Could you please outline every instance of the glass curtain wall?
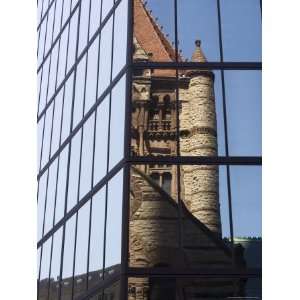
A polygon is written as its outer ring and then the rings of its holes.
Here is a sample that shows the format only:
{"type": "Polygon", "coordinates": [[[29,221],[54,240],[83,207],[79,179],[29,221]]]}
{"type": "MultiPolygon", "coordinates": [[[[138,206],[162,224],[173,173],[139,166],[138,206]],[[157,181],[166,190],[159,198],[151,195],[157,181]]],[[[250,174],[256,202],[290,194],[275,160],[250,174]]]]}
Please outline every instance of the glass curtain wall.
{"type": "Polygon", "coordinates": [[[39,0],[37,33],[38,123],[38,239],[38,299],[127,299],[132,300],[199,299],[261,299],[261,252],[262,240],[261,215],[261,1],[254,0],[39,0]]]}
{"type": "Polygon", "coordinates": [[[126,87],[128,75],[127,62],[128,0],[39,0],[38,3],[37,52],[38,102],[38,168],[37,172],[38,184],[38,275],[38,299],[75,299],[87,297],[94,291],[98,291],[110,284],[114,284],[120,276],[122,228],[123,186],[126,87]]]}

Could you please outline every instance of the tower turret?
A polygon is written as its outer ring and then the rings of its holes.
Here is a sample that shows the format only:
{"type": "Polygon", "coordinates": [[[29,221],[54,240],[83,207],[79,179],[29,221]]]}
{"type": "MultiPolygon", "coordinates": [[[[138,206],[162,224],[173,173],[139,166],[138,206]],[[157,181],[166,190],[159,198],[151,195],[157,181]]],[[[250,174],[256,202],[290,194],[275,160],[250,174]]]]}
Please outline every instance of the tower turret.
{"type": "MultiPolygon", "coordinates": [[[[184,79],[189,78],[189,82],[188,91],[181,91],[181,96],[182,110],[180,116],[180,147],[181,155],[186,156],[217,156],[217,136],[216,115],[214,91],[214,74],[210,70],[188,70],[184,79]]],[[[198,166],[192,165],[182,167],[183,178],[182,187],[182,196],[191,213],[210,229],[217,234],[221,234],[221,225],[219,207],[218,178],[218,167],[214,166],[200,165],[198,166]]],[[[192,62],[206,62],[205,56],[201,48],[201,43],[199,39],[195,43],[196,47],[192,57],[192,62]]]]}

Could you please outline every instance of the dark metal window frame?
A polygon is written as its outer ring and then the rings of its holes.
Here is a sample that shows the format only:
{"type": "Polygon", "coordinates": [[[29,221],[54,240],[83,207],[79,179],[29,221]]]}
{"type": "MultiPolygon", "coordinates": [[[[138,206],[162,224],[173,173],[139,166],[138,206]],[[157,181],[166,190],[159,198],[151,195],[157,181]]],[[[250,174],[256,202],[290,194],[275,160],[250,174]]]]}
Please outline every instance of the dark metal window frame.
{"type": "MultiPolygon", "coordinates": [[[[47,54],[43,53],[43,61],[38,67],[37,73],[42,72],[45,62],[60,38],[65,28],[70,25],[70,20],[78,8],[79,12],[78,17],[77,39],[75,63],[70,69],[63,80],[37,117],[38,121],[43,121],[43,136],[45,127],[45,116],[48,109],[61,89],[65,87],[65,83],[74,71],[73,92],[73,99],[70,134],[51,157],[51,149],[48,161],[44,167],[40,169],[37,177],[38,181],[47,170],[49,178],[49,167],[58,157],[57,178],[58,174],[60,153],[69,146],[67,176],[66,181],[65,212],[64,217],[54,226],[55,213],[53,217],[53,228],[38,241],[37,248],[41,247],[40,264],[41,269],[43,245],[48,239],[52,237],[51,248],[50,269],[52,257],[53,236],[56,231],[63,227],[61,259],[61,275],[62,273],[65,226],[66,222],[74,215],[78,215],[78,210],[94,196],[104,185],[106,189],[106,197],[105,201],[107,207],[107,191],[108,181],[123,168],[123,200],[121,273],[106,279],[79,299],[87,299],[114,282],[121,279],[121,299],[126,299],[128,277],[142,277],[153,276],[168,277],[172,276],[183,277],[216,277],[225,276],[237,278],[244,277],[261,277],[261,269],[248,269],[247,272],[240,270],[202,270],[183,270],[167,268],[132,268],[128,266],[129,202],[130,178],[130,166],[137,164],[148,164],[162,162],[179,166],[183,164],[207,165],[209,164],[226,166],[231,241],[233,241],[233,229],[231,196],[230,165],[255,165],[260,166],[262,162],[262,156],[230,156],[228,149],[228,137],[224,70],[262,70],[262,62],[224,62],[223,57],[222,34],[220,0],[215,0],[217,3],[218,25],[220,52],[220,62],[195,63],[187,62],[157,62],[139,63],[133,62],[132,56],[133,24],[133,0],[122,0],[128,2],[127,63],[112,81],[112,72],[109,86],[104,91],[74,129],[72,129],[76,72],[77,66],[95,40],[99,36],[98,53],[99,49],[101,31],[112,15],[114,19],[114,13],[121,1],[115,0],[113,6],[107,15],[82,51],[78,54],[81,0],[79,0],[71,11],[69,16],[63,25],[61,16],[61,28],[54,41],[52,31],[52,42],[47,54]],[[162,158],[146,157],[130,157],[130,150],[131,138],[130,134],[131,120],[131,90],[133,69],[175,69],[177,74],[176,78],[178,82],[178,69],[199,69],[220,70],[222,87],[225,140],[225,156],[209,157],[166,157],[162,158]],[[95,112],[95,123],[96,119],[97,108],[110,92],[110,107],[111,105],[111,90],[126,73],[126,92],[124,158],[109,171],[108,167],[109,159],[107,161],[107,173],[85,196],[80,199],[78,194],[77,204],[67,213],[66,206],[69,176],[71,148],[71,141],[77,132],[81,129],[81,149],[82,145],[83,126],[90,116],[95,112]]],[[[175,44],[176,58],[178,58],[177,0],[173,0],[175,21],[175,44]]],[[[45,13],[41,15],[37,30],[39,34],[43,20],[47,21],[49,11],[56,0],[51,0],[45,13]]],[[[94,133],[93,156],[93,167],[94,169],[95,138],[94,133]]],[[[105,259],[105,236],[104,243],[103,264],[105,259]]],[[[114,30],[112,30],[112,44],[114,40],[114,30]]],[[[109,158],[109,141],[108,143],[107,154],[109,158]]],[[[178,104],[178,91],[175,99],[178,104]]],[[[93,209],[90,205],[90,217],[93,209]]],[[[91,229],[91,224],[89,224],[89,237],[91,229]]],[[[108,133],[108,142],[110,139],[110,133],[108,133]]],[[[46,197],[45,202],[45,211],[47,201],[46,197]]],[[[74,264],[76,255],[74,251],[74,264]]],[[[89,222],[91,223],[91,216],[89,222]]]]}

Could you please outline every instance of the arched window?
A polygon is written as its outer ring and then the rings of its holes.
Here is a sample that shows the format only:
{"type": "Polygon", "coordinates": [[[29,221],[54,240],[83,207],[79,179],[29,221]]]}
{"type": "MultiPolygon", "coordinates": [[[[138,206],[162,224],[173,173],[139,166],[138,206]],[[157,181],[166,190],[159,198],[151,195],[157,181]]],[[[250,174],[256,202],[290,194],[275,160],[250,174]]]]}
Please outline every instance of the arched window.
{"type": "Polygon", "coordinates": [[[149,117],[150,120],[154,120],[158,119],[158,102],[159,100],[157,96],[153,96],[151,100],[150,100],[149,117]]]}
{"type": "Polygon", "coordinates": [[[170,120],[171,118],[171,99],[169,95],[165,95],[163,99],[163,104],[164,102],[163,108],[163,112],[162,116],[163,120],[170,120]]]}
{"type": "Polygon", "coordinates": [[[164,105],[165,105],[169,106],[171,101],[171,100],[169,95],[165,95],[163,99],[164,103],[164,105]]]}

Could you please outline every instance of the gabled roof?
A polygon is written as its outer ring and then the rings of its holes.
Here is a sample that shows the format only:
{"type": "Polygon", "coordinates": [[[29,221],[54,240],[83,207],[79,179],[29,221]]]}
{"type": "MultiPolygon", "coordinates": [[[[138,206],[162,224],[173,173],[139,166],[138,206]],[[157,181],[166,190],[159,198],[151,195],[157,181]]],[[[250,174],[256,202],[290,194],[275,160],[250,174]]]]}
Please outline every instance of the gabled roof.
{"type": "MultiPolygon", "coordinates": [[[[139,44],[145,51],[149,55],[150,53],[149,61],[172,62],[176,60],[176,55],[175,50],[162,31],[149,12],[145,7],[141,0],[134,0],[134,36],[139,44]]],[[[175,70],[155,70],[153,74],[155,76],[167,76],[174,77],[176,73],[175,70]]],[[[182,57],[178,56],[180,62],[182,57]]]]}
{"type": "Polygon", "coordinates": [[[162,32],[158,25],[152,17],[149,12],[145,7],[141,0],[134,0],[134,34],[138,42],[144,50],[148,53],[152,53],[152,61],[163,61],[168,62],[175,61],[175,50],[162,32]]]}

